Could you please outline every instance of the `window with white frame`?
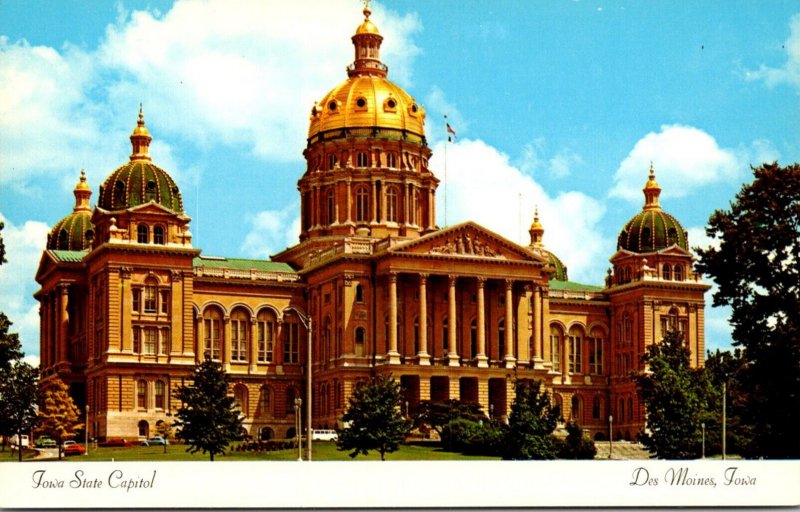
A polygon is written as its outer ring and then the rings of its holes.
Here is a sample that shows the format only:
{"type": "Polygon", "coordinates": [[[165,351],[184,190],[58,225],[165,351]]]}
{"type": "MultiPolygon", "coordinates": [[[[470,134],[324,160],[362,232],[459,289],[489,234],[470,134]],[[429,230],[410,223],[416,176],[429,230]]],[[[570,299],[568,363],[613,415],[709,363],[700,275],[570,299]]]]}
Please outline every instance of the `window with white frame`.
{"type": "Polygon", "coordinates": [[[589,368],[590,374],[597,375],[603,375],[603,340],[602,333],[603,332],[596,328],[592,331],[592,335],[588,339],[589,361],[589,368]]]}
{"type": "Polygon", "coordinates": [[[552,366],[553,371],[560,372],[561,370],[561,350],[562,332],[560,328],[554,325],[550,330],[550,350],[552,366]]]}
{"type": "Polygon", "coordinates": [[[208,357],[212,360],[219,360],[221,353],[221,315],[218,310],[211,308],[204,313],[203,321],[204,347],[204,355],[208,357]]]}
{"type": "Polygon", "coordinates": [[[583,333],[580,327],[574,326],[570,329],[568,339],[570,344],[569,361],[569,371],[573,373],[583,373],[582,358],[583,333]]]}
{"type": "Polygon", "coordinates": [[[141,379],[137,381],[136,391],[137,395],[137,407],[140,409],[147,409],[147,381],[141,379]]]}
{"type": "Polygon", "coordinates": [[[299,325],[298,320],[293,314],[287,314],[284,319],[283,338],[284,345],[283,350],[283,363],[297,363],[299,360],[299,325]]]}
{"type": "Polygon", "coordinates": [[[387,187],[386,198],[386,220],[389,222],[398,222],[399,215],[398,206],[398,191],[396,187],[392,186],[387,187]]]}
{"type": "Polygon", "coordinates": [[[250,321],[248,315],[239,308],[232,313],[231,318],[231,360],[241,362],[247,360],[247,347],[249,327],[250,321]]]}
{"type": "Polygon", "coordinates": [[[274,313],[268,310],[263,310],[258,314],[257,321],[258,349],[258,362],[273,362],[274,339],[276,322],[274,313]]]}
{"type": "Polygon", "coordinates": [[[154,387],[155,407],[157,409],[165,409],[165,383],[161,380],[157,380],[154,387]]]}

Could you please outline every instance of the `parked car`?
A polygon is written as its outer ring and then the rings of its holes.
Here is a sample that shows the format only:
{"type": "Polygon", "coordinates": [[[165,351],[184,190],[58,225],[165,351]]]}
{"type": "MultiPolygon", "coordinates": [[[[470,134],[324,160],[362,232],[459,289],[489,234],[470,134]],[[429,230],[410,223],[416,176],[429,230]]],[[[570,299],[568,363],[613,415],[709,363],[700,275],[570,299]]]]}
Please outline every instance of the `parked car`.
{"type": "Polygon", "coordinates": [[[56,442],[52,438],[46,437],[41,437],[36,439],[35,444],[36,448],[56,448],[57,446],[56,442]]]}
{"type": "Polygon", "coordinates": [[[98,446],[105,447],[119,447],[130,446],[134,443],[122,438],[110,438],[98,443],[98,446]]]}
{"type": "Polygon", "coordinates": [[[141,446],[154,446],[159,445],[164,446],[169,444],[165,438],[158,436],[154,436],[141,442],[141,446]]]}
{"type": "Polygon", "coordinates": [[[68,440],[63,443],[63,451],[64,455],[81,455],[85,453],[85,449],[83,445],[79,444],[73,440],[68,440]]]}
{"type": "Polygon", "coordinates": [[[312,429],[312,441],[336,441],[338,437],[336,431],[332,429],[312,429]]]}
{"type": "Polygon", "coordinates": [[[28,447],[29,445],[29,436],[27,435],[22,435],[21,438],[21,444],[19,440],[19,439],[17,435],[15,435],[11,437],[10,443],[12,447],[22,444],[20,445],[24,447],[28,447]]]}

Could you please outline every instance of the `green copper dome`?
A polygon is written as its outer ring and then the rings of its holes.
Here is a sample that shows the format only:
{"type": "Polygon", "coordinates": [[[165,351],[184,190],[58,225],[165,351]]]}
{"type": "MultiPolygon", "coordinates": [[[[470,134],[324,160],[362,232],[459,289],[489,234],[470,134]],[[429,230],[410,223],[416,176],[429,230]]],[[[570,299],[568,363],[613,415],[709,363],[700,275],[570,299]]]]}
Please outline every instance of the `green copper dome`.
{"type": "Polygon", "coordinates": [[[166,171],[153,164],[149,155],[149,144],[152,139],[145,125],[141,108],[137,125],[130,137],[133,149],[129,162],[115,170],[100,187],[99,207],[105,210],[112,211],[127,209],[139,205],[154,201],[175,212],[182,213],[183,209],[181,194],[176,184],[166,171]]]}
{"type": "Polygon", "coordinates": [[[563,263],[557,256],[548,250],[544,249],[541,249],[547,257],[548,263],[556,269],[550,277],[550,280],[564,281],[568,281],[567,267],[563,263]]]}
{"type": "Polygon", "coordinates": [[[665,249],[673,245],[677,245],[685,250],[689,251],[687,232],[675,218],[661,209],[658,201],[661,189],[656,181],[653,168],[651,163],[649,179],[643,190],[646,200],[642,211],[632,218],[625,226],[619,234],[617,248],[636,253],[642,253],[653,252],[665,249]]]}
{"type": "Polygon", "coordinates": [[[68,215],[55,224],[48,235],[47,248],[51,250],[59,250],[80,251],[91,247],[94,231],[91,221],[91,209],[89,205],[89,200],[91,196],[91,190],[87,183],[84,171],[82,169],[80,179],[73,192],[76,200],[73,212],[68,215]]]}

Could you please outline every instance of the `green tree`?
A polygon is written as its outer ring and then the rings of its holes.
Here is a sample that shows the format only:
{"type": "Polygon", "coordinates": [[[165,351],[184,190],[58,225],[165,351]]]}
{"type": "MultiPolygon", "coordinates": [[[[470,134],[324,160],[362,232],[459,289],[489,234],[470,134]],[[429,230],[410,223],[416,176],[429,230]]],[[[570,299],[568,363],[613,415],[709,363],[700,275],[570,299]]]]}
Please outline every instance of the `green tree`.
{"type": "Polygon", "coordinates": [[[715,305],[731,305],[734,345],[742,347],[748,364],[741,381],[750,406],[741,419],[751,426],[754,435],[751,455],[769,458],[800,458],[800,437],[795,433],[800,420],[800,263],[800,163],[781,168],[776,162],[753,168],[754,180],[739,191],[729,210],[717,210],[711,215],[706,233],[720,242],[718,247],[699,248],[698,270],[712,277],[719,287],[713,297],[715,305]]]}
{"type": "Polygon", "coordinates": [[[47,383],[41,391],[41,403],[38,413],[39,426],[36,432],[48,435],[56,441],[58,447],[59,461],[62,457],[62,448],[63,442],[75,436],[76,431],[81,425],[78,408],[70,395],[67,385],[59,378],[47,383]]]}
{"type": "Polygon", "coordinates": [[[722,454],[722,427],[721,422],[722,418],[723,382],[726,386],[726,433],[727,454],[735,453],[746,457],[752,455],[754,448],[751,442],[754,436],[752,426],[744,423],[742,418],[750,407],[748,394],[744,390],[742,380],[748,366],[742,350],[737,348],[733,352],[717,350],[713,354],[709,351],[705,362],[704,373],[709,385],[705,388],[711,390],[707,399],[708,409],[701,419],[705,423],[706,441],[706,455],[722,454]]]}
{"type": "Polygon", "coordinates": [[[223,454],[230,443],[241,439],[242,422],[243,416],[236,405],[233,397],[228,395],[228,387],[227,376],[219,363],[206,358],[204,362],[197,366],[194,371],[192,384],[178,389],[175,396],[184,404],[176,413],[177,420],[174,424],[178,437],[190,445],[187,451],[194,453],[201,451],[209,454],[211,462],[217,454],[223,454]]]}
{"type": "MultiPolygon", "coordinates": [[[[173,427],[171,423],[167,421],[161,421],[156,424],[156,430],[157,434],[163,438],[167,443],[174,437],[174,431],[173,427]]],[[[168,452],[167,451],[167,444],[164,444],[164,453],[168,452]]]]}
{"type": "Polygon", "coordinates": [[[700,457],[701,448],[701,426],[702,418],[707,408],[707,403],[703,400],[704,394],[699,383],[703,371],[690,368],[690,352],[683,341],[683,337],[679,332],[669,331],[665,336],[661,343],[650,345],[642,358],[649,366],[649,371],[634,377],[640,395],[648,412],[647,431],[640,433],[640,440],[650,452],[663,459],[687,459],[700,457]]]}
{"type": "Polygon", "coordinates": [[[355,390],[349,401],[349,406],[343,417],[345,427],[338,432],[337,449],[342,451],[353,450],[349,455],[354,458],[359,454],[367,455],[370,450],[379,451],[382,462],[385,458],[385,454],[396,451],[412,426],[401,414],[401,394],[399,384],[390,376],[378,375],[368,383],[355,390]]]}
{"type": "Polygon", "coordinates": [[[541,459],[553,459],[556,455],[556,448],[552,434],[561,415],[560,408],[551,404],[550,396],[547,392],[542,390],[541,381],[535,381],[518,379],[515,383],[516,396],[511,406],[504,458],[514,460],[541,459]]]}
{"type": "Polygon", "coordinates": [[[420,402],[415,419],[415,426],[427,425],[441,437],[443,428],[449,423],[457,419],[464,419],[476,422],[482,421],[486,418],[483,412],[480,404],[462,401],[454,399],[446,399],[448,400],[436,401],[425,400],[420,402]]]}
{"type": "Polygon", "coordinates": [[[566,438],[561,445],[557,456],[562,459],[578,459],[582,460],[594,458],[597,452],[594,441],[585,434],[579,424],[575,422],[570,422],[565,426],[568,433],[566,438]]]}
{"type": "Polygon", "coordinates": [[[0,265],[7,262],[5,255],[6,254],[5,247],[2,236],[2,231],[4,227],[4,223],[0,220],[0,265]]]}
{"type": "Polygon", "coordinates": [[[21,349],[21,344],[17,333],[9,333],[9,329],[13,324],[4,313],[0,312],[0,372],[4,372],[9,370],[13,362],[22,358],[24,354],[21,349]]]}
{"type": "MultiPolygon", "coordinates": [[[[22,435],[30,432],[32,428],[36,426],[38,417],[36,406],[36,401],[38,389],[38,370],[27,363],[18,360],[9,370],[3,372],[3,377],[0,383],[0,432],[4,435],[17,435],[20,440],[22,435]]],[[[22,461],[22,449],[18,450],[19,460],[22,461]]]]}

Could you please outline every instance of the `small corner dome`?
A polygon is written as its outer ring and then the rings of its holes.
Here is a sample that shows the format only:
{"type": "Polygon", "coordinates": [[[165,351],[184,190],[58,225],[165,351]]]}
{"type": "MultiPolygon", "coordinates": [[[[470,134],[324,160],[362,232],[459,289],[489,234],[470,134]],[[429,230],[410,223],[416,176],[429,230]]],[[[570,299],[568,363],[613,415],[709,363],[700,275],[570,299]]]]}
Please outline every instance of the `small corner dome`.
{"type": "Polygon", "coordinates": [[[87,211],[72,212],[54,225],[48,236],[47,249],[52,250],[59,250],[80,251],[91,248],[94,231],[91,221],[91,213],[87,211]]]}
{"type": "Polygon", "coordinates": [[[568,279],[567,267],[563,263],[555,254],[546,249],[540,249],[544,254],[547,258],[548,264],[554,268],[554,272],[550,275],[550,280],[554,280],[566,282],[568,279]]]}

